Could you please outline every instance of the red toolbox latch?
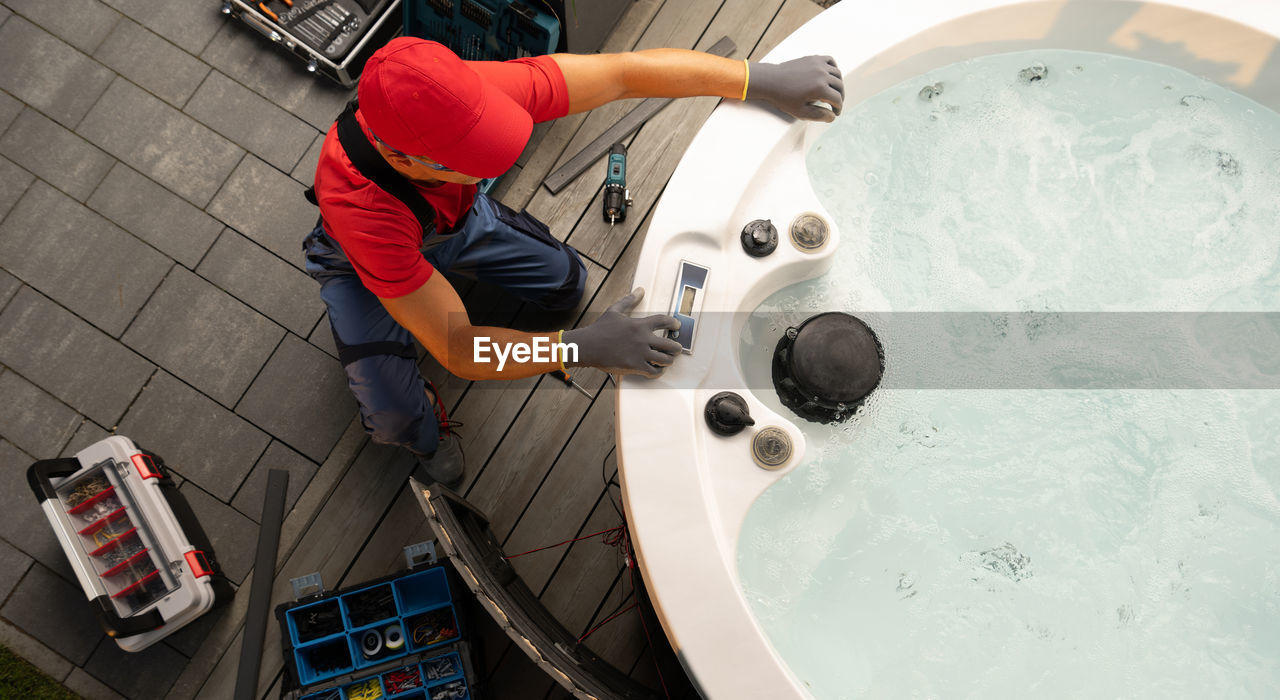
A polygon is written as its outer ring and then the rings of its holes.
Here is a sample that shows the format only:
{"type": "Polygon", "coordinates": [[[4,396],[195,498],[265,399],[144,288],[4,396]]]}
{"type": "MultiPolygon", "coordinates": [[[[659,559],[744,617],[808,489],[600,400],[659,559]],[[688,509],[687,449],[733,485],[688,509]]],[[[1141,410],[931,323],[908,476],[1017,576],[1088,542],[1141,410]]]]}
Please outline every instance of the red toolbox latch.
{"type": "Polygon", "coordinates": [[[137,469],[142,479],[155,478],[162,478],[163,474],[149,455],[140,453],[131,455],[131,460],[137,469]]]}
{"type": "Polygon", "coordinates": [[[212,568],[209,564],[205,554],[199,550],[191,550],[184,554],[187,563],[195,578],[210,576],[214,573],[212,568]]]}

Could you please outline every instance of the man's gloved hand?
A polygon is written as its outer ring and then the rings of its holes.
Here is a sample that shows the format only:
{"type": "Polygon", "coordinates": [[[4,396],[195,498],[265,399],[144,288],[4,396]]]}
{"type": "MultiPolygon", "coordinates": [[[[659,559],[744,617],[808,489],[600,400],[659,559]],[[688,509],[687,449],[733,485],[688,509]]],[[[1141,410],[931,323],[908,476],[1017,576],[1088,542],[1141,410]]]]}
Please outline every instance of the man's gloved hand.
{"type": "Polygon", "coordinates": [[[804,119],[830,122],[841,113],[843,98],[843,83],[842,76],[833,58],[826,56],[809,56],[777,64],[749,62],[746,98],[764,100],[790,115],[804,119]],[[831,110],[809,103],[819,100],[830,105],[831,110]]]}
{"type": "Polygon", "coordinates": [[[673,361],[682,348],[675,340],[653,334],[658,330],[679,329],[679,322],[670,315],[654,315],[634,319],[628,315],[643,296],[644,289],[638,289],[610,306],[598,321],[586,327],[563,332],[563,342],[576,344],[578,349],[577,366],[593,366],[615,374],[642,374],[651,378],[658,377],[673,361]]]}

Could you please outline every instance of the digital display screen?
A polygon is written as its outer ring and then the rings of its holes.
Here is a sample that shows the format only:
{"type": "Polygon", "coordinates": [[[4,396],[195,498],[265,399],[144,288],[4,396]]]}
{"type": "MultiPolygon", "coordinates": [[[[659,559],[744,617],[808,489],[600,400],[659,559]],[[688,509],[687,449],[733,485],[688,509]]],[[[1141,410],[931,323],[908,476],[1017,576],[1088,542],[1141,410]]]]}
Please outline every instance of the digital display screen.
{"type": "Polygon", "coordinates": [[[685,286],[682,293],[679,305],[679,309],[678,313],[684,316],[691,316],[693,306],[696,293],[696,288],[689,286],[685,286]]]}

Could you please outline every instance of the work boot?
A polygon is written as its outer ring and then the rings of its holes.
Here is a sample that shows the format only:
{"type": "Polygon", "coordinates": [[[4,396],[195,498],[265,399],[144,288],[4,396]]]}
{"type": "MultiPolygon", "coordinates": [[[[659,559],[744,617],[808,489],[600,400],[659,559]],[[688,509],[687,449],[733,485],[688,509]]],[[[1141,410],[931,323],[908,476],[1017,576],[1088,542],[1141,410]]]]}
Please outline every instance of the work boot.
{"type": "Polygon", "coordinates": [[[455,489],[462,485],[465,474],[465,461],[461,445],[461,440],[457,434],[451,434],[441,440],[436,452],[432,457],[428,458],[418,456],[419,465],[431,482],[437,482],[451,489],[455,489]]]}
{"type": "Polygon", "coordinates": [[[430,481],[437,482],[449,488],[457,488],[462,484],[465,474],[465,460],[461,446],[461,440],[456,430],[462,424],[449,419],[433,383],[427,382],[425,389],[429,403],[432,407],[438,424],[440,441],[435,454],[428,458],[418,455],[419,464],[430,481]]]}

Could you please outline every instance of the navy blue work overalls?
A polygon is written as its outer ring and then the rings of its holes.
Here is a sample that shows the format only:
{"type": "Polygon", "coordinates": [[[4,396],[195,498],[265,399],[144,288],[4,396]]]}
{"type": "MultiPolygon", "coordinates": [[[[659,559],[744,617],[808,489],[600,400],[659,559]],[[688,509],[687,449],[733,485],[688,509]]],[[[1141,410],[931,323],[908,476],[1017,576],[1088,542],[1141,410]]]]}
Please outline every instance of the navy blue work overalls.
{"type": "MultiPolygon", "coordinates": [[[[363,425],[375,442],[401,446],[426,459],[435,454],[439,441],[439,429],[433,407],[428,403],[411,334],[392,318],[375,295],[363,285],[340,246],[318,224],[303,241],[307,272],[321,284],[321,296],[327,306],[330,323],[350,387],[358,403],[363,425]]],[[[575,249],[553,238],[546,226],[525,212],[516,212],[481,193],[452,233],[424,232],[422,255],[440,273],[455,274],[493,284],[548,311],[573,309],[582,297],[586,278],[585,268],[575,249]]]]}

